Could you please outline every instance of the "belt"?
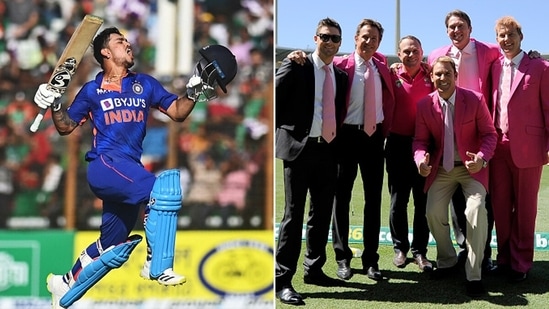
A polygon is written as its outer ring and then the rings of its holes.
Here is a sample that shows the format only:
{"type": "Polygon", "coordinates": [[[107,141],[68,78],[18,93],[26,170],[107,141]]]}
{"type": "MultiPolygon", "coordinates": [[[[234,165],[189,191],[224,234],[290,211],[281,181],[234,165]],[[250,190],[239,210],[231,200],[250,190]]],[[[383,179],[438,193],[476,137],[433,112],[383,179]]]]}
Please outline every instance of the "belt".
{"type": "Polygon", "coordinates": [[[364,129],[364,125],[362,124],[358,125],[350,124],[345,124],[345,122],[342,126],[346,128],[354,129],[358,130],[362,130],[364,129]]]}
{"type": "MultiPolygon", "coordinates": [[[[360,130],[362,131],[364,129],[364,125],[362,124],[358,125],[352,124],[347,124],[345,123],[341,126],[344,128],[346,128],[360,130]]],[[[376,126],[376,131],[381,125],[381,123],[377,123],[376,126]]]]}
{"type": "Polygon", "coordinates": [[[319,137],[310,137],[308,138],[308,142],[313,143],[320,144],[327,143],[325,139],[321,136],[317,136],[319,137]]]}

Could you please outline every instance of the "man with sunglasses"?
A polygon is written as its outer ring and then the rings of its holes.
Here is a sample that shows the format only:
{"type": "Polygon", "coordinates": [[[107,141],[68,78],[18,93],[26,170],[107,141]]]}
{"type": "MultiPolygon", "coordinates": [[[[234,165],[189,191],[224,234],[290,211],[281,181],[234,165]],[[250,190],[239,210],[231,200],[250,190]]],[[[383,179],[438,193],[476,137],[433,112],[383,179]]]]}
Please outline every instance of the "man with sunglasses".
{"type": "MultiPolygon", "coordinates": [[[[384,142],[391,124],[394,106],[394,94],[386,57],[377,51],[383,35],[384,29],[380,23],[371,19],[363,19],[358,25],[354,38],[355,42],[355,51],[347,56],[334,58],[334,64],[348,73],[347,105],[341,129],[338,133],[338,173],[332,225],[332,241],[338,266],[337,277],[348,281],[352,276],[350,264],[353,254],[348,244],[350,203],[352,191],[359,166],[363,185],[365,202],[363,216],[363,236],[364,250],[361,258],[364,272],[371,280],[379,280],[383,278],[378,266],[379,254],[378,254],[381,213],[382,190],[384,173],[384,142]],[[373,90],[367,90],[366,75],[367,67],[373,78],[373,90]],[[369,112],[367,103],[371,98],[375,112],[369,112]],[[373,126],[365,126],[368,116],[372,116],[373,126]],[[371,93],[376,93],[372,98],[367,96],[371,93]]],[[[303,63],[304,55],[303,51],[294,51],[288,55],[288,58],[298,63],[303,63]]]]}
{"type": "Polygon", "coordinates": [[[337,168],[335,139],[340,133],[339,128],[344,115],[347,84],[347,74],[333,65],[333,60],[341,44],[341,27],[335,20],[327,18],[319,21],[314,38],[316,45],[315,51],[306,57],[302,66],[285,58],[276,74],[276,157],[283,160],[285,195],[284,215],[280,225],[276,256],[276,278],[275,283],[276,297],[283,303],[295,305],[303,305],[303,297],[295,291],[291,282],[296,270],[301,250],[302,232],[306,200],[309,192],[310,198],[310,207],[307,220],[306,243],[307,247],[303,263],[304,267],[304,283],[324,286],[333,286],[339,281],[329,277],[321,270],[326,261],[326,248],[336,184],[337,168]]]}

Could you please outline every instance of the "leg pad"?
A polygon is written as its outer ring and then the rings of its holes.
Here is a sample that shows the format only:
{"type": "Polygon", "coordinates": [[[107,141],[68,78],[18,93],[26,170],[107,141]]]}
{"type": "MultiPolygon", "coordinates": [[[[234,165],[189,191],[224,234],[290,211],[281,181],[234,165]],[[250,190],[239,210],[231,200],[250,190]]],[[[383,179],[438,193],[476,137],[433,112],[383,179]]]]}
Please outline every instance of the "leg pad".
{"type": "Polygon", "coordinates": [[[81,270],[73,285],[67,293],[61,298],[60,303],[62,307],[67,308],[82,297],[82,296],[113,268],[118,268],[125,263],[136,246],[141,242],[142,238],[140,235],[131,235],[126,242],[109,248],[100,256],[81,270]]]}
{"type": "Polygon", "coordinates": [[[177,227],[177,214],[181,207],[182,196],[179,170],[167,170],[158,175],[153,187],[150,197],[149,206],[150,210],[145,227],[147,242],[150,247],[152,253],[150,271],[150,278],[157,278],[161,275],[163,271],[169,268],[173,268],[175,244],[175,238],[177,227]]]}

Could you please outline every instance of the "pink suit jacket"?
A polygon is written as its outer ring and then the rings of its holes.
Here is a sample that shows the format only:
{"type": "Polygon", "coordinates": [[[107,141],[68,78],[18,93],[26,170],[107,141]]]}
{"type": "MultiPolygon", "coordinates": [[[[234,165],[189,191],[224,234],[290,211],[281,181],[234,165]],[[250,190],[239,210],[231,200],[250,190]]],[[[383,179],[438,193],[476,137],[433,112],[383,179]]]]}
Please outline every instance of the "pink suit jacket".
{"type": "MultiPolygon", "coordinates": [[[[482,93],[485,97],[486,102],[490,102],[491,87],[490,78],[490,68],[493,62],[498,59],[501,55],[500,49],[498,45],[494,44],[481,42],[474,39],[470,39],[475,43],[477,53],[479,78],[479,83],[482,93]]],[[[428,57],[428,62],[431,66],[438,57],[447,55],[453,45],[448,45],[436,49],[431,52],[428,57]]]]}
{"type": "MultiPolygon", "coordinates": [[[[520,168],[529,168],[541,166],[548,163],[547,156],[549,149],[549,63],[542,58],[531,59],[525,54],[516,70],[511,89],[511,96],[508,106],[509,141],[512,160],[515,165],[520,168]]],[[[504,56],[492,64],[492,79],[493,89],[491,107],[493,120],[495,119],[499,94],[499,82],[504,61],[504,56]]]]}
{"type": "MultiPolygon", "coordinates": [[[[454,119],[454,130],[458,151],[463,163],[470,158],[466,155],[466,151],[478,153],[487,161],[493,156],[497,141],[497,135],[485,101],[479,93],[463,88],[456,87],[454,119]]],[[[436,90],[419,101],[417,109],[415,137],[413,143],[414,159],[418,167],[427,152],[431,155],[429,164],[432,168],[431,172],[427,177],[424,190],[427,192],[434,180],[441,165],[443,151],[444,125],[443,114],[436,90]]],[[[475,179],[483,184],[488,191],[488,169],[484,168],[478,172],[470,175],[475,179]]]]}
{"type": "MultiPolygon", "coordinates": [[[[392,122],[394,106],[395,106],[394,94],[392,86],[391,77],[387,62],[387,58],[380,53],[376,52],[373,56],[372,59],[378,70],[382,81],[382,88],[383,92],[382,94],[384,119],[382,125],[383,134],[385,137],[388,135],[392,122]]],[[[333,61],[334,65],[348,73],[348,86],[346,99],[347,107],[349,106],[350,92],[355,72],[355,57],[354,52],[349,55],[343,56],[336,56],[333,61]]],[[[346,116],[346,112],[344,112],[342,121],[342,123],[346,116]]]]}

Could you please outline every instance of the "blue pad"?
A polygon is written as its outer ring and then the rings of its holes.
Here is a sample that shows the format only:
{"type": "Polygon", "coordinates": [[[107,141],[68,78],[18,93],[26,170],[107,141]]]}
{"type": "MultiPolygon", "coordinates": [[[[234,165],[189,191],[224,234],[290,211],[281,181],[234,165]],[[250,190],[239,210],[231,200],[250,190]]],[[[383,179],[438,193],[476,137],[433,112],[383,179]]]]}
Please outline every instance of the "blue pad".
{"type": "Polygon", "coordinates": [[[149,202],[150,211],[146,222],[145,229],[148,244],[152,252],[152,256],[150,268],[150,275],[151,279],[155,279],[159,277],[163,271],[169,268],[173,268],[176,230],[177,230],[177,214],[181,207],[182,195],[180,181],[180,171],[172,169],[163,172],[159,174],[153,186],[149,202]]]}
{"type": "Polygon", "coordinates": [[[98,258],[81,270],[74,284],[71,288],[60,300],[60,305],[65,308],[70,306],[79,299],[93,286],[111,270],[111,269],[118,268],[125,263],[136,246],[141,242],[142,238],[140,235],[131,235],[127,241],[116,246],[109,250],[107,250],[98,258]]]}

